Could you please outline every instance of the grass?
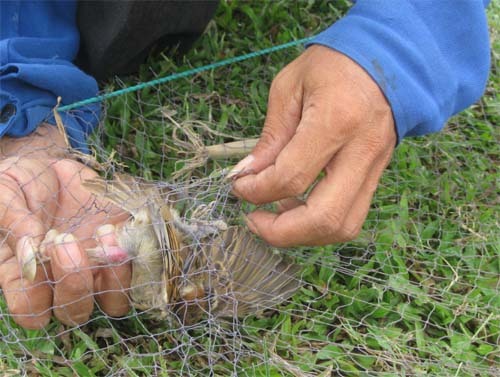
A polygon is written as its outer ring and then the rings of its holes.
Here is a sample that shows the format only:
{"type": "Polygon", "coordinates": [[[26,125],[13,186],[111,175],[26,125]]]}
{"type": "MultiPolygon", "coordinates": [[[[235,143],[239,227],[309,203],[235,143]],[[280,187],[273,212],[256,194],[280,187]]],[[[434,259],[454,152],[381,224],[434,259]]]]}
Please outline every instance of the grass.
{"type": "MultiPolygon", "coordinates": [[[[166,323],[153,323],[139,313],[115,321],[97,311],[91,321],[77,329],[66,328],[55,322],[42,331],[26,331],[15,326],[0,301],[0,371],[8,375],[23,370],[30,375],[52,376],[151,375],[236,375],[261,376],[301,375],[382,376],[417,375],[483,376],[500,373],[500,257],[498,183],[500,105],[497,97],[500,87],[499,59],[500,55],[500,6],[491,4],[489,12],[493,51],[493,65],[486,93],[478,103],[452,119],[442,133],[405,141],[397,148],[392,163],[384,175],[361,236],[351,243],[318,248],[290,250],[304,265],[302,278],[306,283],[289,303],[265,316],[245,318],[242,324],[211,324],[188,331],[175,331],[166,323]]],[[[104,128],[95,136],[94,145],[101,156],[115,155],[134,175],[167,180],[181,165],[172,147],[172,126],[161,114],[161,109],[186,122],[201,120],[217,131],[236,136],[258,137],[266,111],[267,91],[273,76],[302,50],[298,47],[109,100],[104,128]]],[[[347,3],[277,1],[256,3],[222,2],[214,21],[192,51],[184,57],[169,58],[168,53],[152,56],[136,76],[107,83],[107,91],[311,35],[326,27],[347,10],[347,3]]],[[[196,128],[202,138],[211,145],[228,139],[196,128]]],[[[208,163],[195,174],[205,174],[225,163],[208,163]]]]}

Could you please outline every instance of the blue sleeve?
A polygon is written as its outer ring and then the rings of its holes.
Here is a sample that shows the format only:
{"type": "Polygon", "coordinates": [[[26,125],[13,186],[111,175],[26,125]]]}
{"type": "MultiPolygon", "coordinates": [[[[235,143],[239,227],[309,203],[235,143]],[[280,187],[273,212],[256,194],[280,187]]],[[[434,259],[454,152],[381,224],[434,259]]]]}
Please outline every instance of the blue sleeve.
{"type": "MultiPolygon", "coordinates": [[[[98,89],[96,81],[84,73],[71,63],[77,54],[79,45],[79,36],[76,24],[76,1],[19,1],[0,1],[0,136],[7,135],[18,137],[29,134],[43,121],[53,122],[51,112],[57,102],[57,97],[62,97],[62,104],[68,104],[97,95],[98,89]]],[[[90,105],[61,115],[73,147],[87,152],[86,137],[99,120],[100,105],[90,105]]]]}
{"type": "Polygon", "coordinates": [[[484,91],[488,75],[490,62],[488,30],[485,8],[488,2],[479,0],[358,0],[345,17],[314,38],[311,43],[330,47],[348,56],[362,66],[378,84],[391,105],[399,140],[406,136],[422,135],[440,130],[450,116],[466,108],[480,97],[484,91]]]}

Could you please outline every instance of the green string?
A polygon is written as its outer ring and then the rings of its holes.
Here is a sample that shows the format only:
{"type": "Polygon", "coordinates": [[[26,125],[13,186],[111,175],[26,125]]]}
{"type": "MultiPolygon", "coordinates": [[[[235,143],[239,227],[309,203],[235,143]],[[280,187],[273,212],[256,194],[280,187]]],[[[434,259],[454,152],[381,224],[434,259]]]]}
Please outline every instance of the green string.
{"type": "Polygon", "coordinates": [[[235,57],[226,59],[213,63],[174,74],[161,78],[142,83],[122,89],[100,95],[60,107],[57,111],[67,111],[82,106],[98,102],[128,93],[141,90],[141,89],[164,83],[216,68],[232,64],[256,57],[268,54],[302,44],[309,41],[314,37],[308,37],[286,43],[235,57]]]}

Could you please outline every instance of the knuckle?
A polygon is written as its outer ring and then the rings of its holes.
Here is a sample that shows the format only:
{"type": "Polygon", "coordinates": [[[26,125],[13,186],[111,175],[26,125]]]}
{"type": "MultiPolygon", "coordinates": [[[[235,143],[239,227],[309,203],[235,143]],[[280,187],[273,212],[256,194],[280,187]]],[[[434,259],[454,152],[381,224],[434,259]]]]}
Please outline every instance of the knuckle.
{"type": "Polygon", "coordinates": [[[312,224],[315,232],[319,237],[327,239],[333,242],[345,242],[350,241],[358,237],[363,225],[356,223],[351,226],[344,221],[338,210],[324,210],[316,217],[312,224]]]}
{"type": "Polygon", "coordinates": [[[339,232],[342,226],[342,220],[340,216],[337,211],[329,210],[322,210],[315,218],[312,223],[313,228],[316,234],[318,234],[320,237],[335,238],[339,232]]]}
{"type": "Polygon", "coordinates": [[[356,129],[366,121],[364,112],[357,111],[351,107],[342,106],[336,114],[337,122],[338,125],[342,126],[342,130],[345,132],[351,132],[356,129]],[[353,110],[347,110],[351,109],[353,110]]]}
{"type": "Polygon", "coordinates": [[[273,127],[265,126],[262,131],[259,140],[257,147],[263,149],[267,149],[276,145],[278,141],[279,143],[279,132],[273,127]]]}
{"type": "Polygon", "coordinates": [[[291,112],[291,110],[283,108],[283,106],[275,106],[271,109],[270,107],[266,117],[264,127],[262,131],[260,136],[260,140],[257,146],[261,146],[264,142],[267,146],[271,147],[275,145],[280,143],[282,138],[286,135],[290,133],[290,128],[294,126],[294,123],[290,123],[289,119],[291,112]]]}
{"type": "Polygon", "coordinates": [[[301,172],[298,172],[294,174],[283,180],[282,185],[283,192],[286,197],[290,197],[297,196],[302,194],[306,191],[309,186],[309,181],[308,183],[307,175],[301,172]]]}
{"type": "Polygon", "coordinates": [[[388,145],[384,138],[379,134],[373,136],[368,138],[365,142],[364,149],[367,155],[372,156],[379,156],[386,151],[388,145]]]}
{"type": "Polygon", "coordinates": [[[356,224],[355,226],[351,227],[344,226],[339,230],[337,238],[340,242],[345,242],[353,240],[358,237],[361,231],[361,226],[356,224]]]}
{"type": "Polygon", "coordinates": [[[90,269],[78,267],[75,267],[75,270],[67,271],[62,271],[59,279],[55,282],[58,290],[57,297],[63,302],[72,302],[72,301],[85,298],[92,294],[93,290],[93,278],[90,269]]]}
{"type": "Polygon", "coordinates": [[[284,70],[280,71],[276,77],[272,81],[269,92],[269,102],[274,101],[278,100],[278,101],[286,95],[288,91],[288,86],[287,81],[289,81],[285,79],[287,73],[285,68],[284,70]]]}
{"type": "Polygon", "coordinates": [[[259,204],[259,190],[256,189],[255,179],[248,179],[248,177],[243,177],[233,183],[233,187],[232,191],[235,196],[248,202],[252,204],[259,204]]]}

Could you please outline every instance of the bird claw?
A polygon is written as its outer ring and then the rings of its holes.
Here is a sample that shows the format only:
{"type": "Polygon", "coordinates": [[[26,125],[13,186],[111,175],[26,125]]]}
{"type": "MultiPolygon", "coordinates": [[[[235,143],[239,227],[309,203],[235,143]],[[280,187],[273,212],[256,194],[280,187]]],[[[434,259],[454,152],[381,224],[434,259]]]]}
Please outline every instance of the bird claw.
{"type": "Polygon", "coordinates": [[[203,204],[199,206],[194,210],[189,219],[182,219],[177,211],[172,211],[174,216],[174,224],[183,234],[188,236],[194,240],[201,240],[219,233],[228,229],[227,223],[222,220],[208,220],[213,209],[215,202],[212,202],[207,205],[203,204]]]}
{"type": "Polygon", "coordinates": [[[174,220],[176,226],[184,235],[188,236],[193,240],[201,240],[206,238],[217,234],[222,231],[227,230],[228,226],[223,220],[196,220],[193,222],[188,223],[180,218],[174,220]]]}

